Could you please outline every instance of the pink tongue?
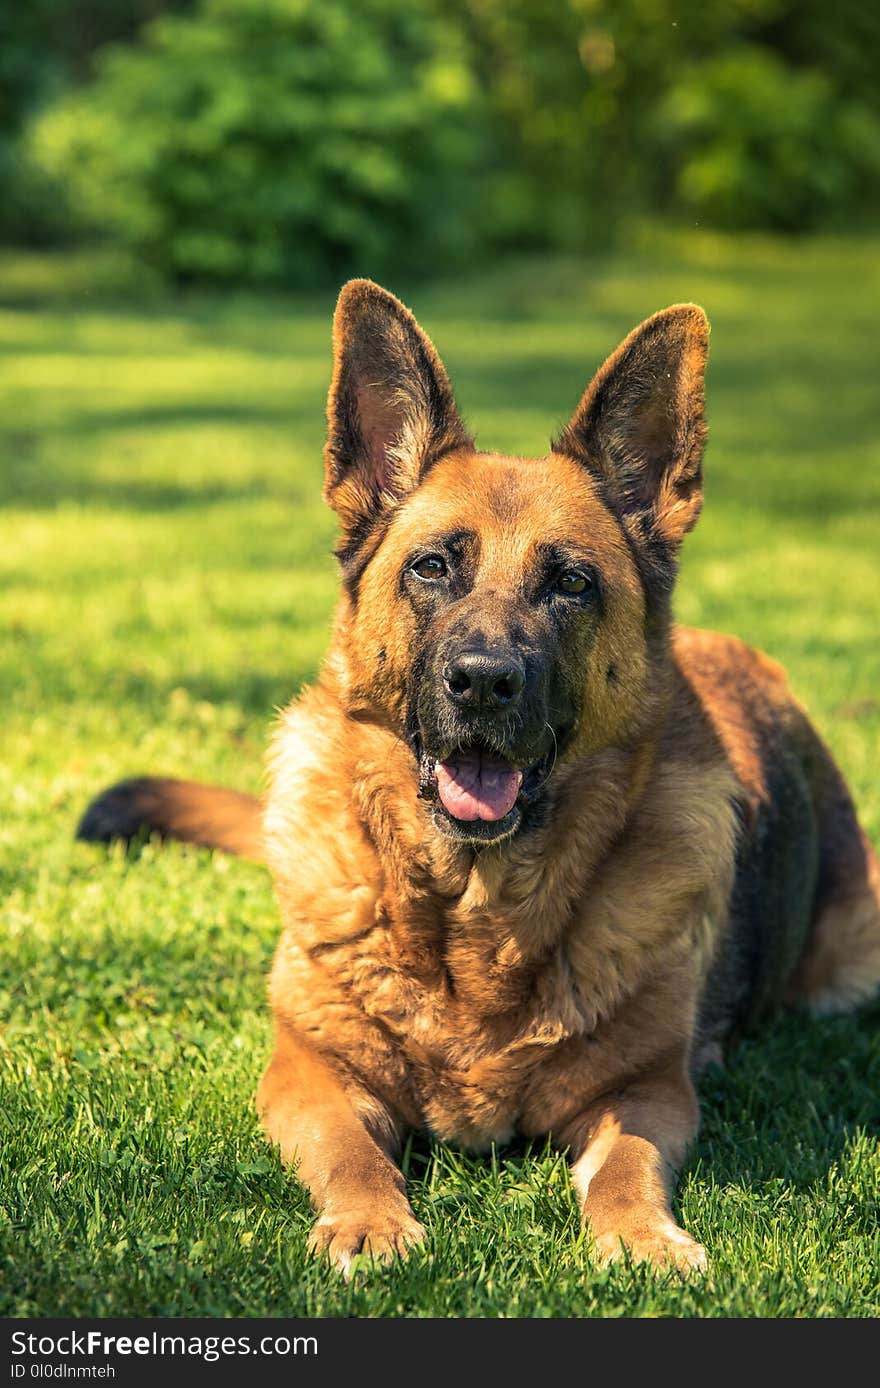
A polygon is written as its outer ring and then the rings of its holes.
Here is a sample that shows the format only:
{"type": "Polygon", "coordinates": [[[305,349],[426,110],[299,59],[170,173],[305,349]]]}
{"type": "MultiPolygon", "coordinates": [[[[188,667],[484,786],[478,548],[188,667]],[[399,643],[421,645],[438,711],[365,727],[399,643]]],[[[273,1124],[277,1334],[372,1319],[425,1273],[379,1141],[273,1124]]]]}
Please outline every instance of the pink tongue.
{"type": "Polygon", "coordinates": [[[501,761],[493,759],[479,752],[460,753],[448,762],[435,764],[439,797],[446,810],[455,818],[465,821],[496,821],[501,819],[513,808],[522,780],[522,773],[501,761]]]}

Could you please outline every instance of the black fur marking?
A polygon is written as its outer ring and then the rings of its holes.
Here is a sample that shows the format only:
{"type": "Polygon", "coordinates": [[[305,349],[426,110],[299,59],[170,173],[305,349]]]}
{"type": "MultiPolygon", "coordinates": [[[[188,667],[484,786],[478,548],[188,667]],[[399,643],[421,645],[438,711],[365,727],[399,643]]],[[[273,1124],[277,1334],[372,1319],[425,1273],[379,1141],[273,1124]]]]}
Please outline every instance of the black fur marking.
{"type": "Polygon", "coordinates": [[[128,779],[113,785],[93,800],[84,813],[77,827],[76,839],[92,842],[110,842],[115,839],[131,840],[152,827],[149,820],[143,813],[142,802],[143,791],[151,785],[150,777],[128,779]]]}
{"type": "MultiPolygon", "coordinates": [[[[657,621],[664,630],[669,620],[671,597],[677,574],[677,551],[653,535],[638,535],[622,515],[608,480],[588,466],[580,459],[562,448],[558,439],[552,446],[553,451],[565,456],[587,470],[595,487],[597,497],[616,522],[628,548],[642,586],[646,604],[647,624],[649,632],[657,629],[657,621]]],[[[651,518],[648,512],[644,519],[651,518]]]]}
{"type": "Polygon", "coordinates": [[[417,613],[432,611],[439,602],[453,598],[463,598],[472,588],[479,555],[479,541],[474,531],[461,529],[454,531],[425,536],[408,557],[401,572],[399,581],[400,591],[406,596],[417,613]],[[420,558],[433,553],[442,555],[447,561],[448,571],[446,576],[431,583],[420,581],[411,573],[412,566],[420,558]]]}
{"type": "MultiPolygon", "coordinates": [[[[364,573],[384,541],[397,511],[396,506],[363,515],[351,530],[343,536],[334,553],[340,565],[343,586],[353,605],[357,605],[360,584],[364,573]]],[[[476,542],[474,531],[458,530],[435,537],[426,537],[418,552],[414,552],[408,564],[420,554],[432,549],[447,551],[455,560],[465,554],[468,547],[476,542]]]]}
{"type": "Polygon", "coordinates": [[[334,552],[340,566],[343,587],[354,605],[358,602],[360,582],[366,569],[384,540],[393,518],[394,511],[388,511],[377,515],[365,515],[345,537],[334,552]]]}
{"type": "Polygon", "coordinates": [[[533,600],[543,598],[553,600],[558,597],[565,605],[582,609],[593,606],[601,610],[603,595],[602,579],[590,557],[574,546],[540,543],[535,547],[541,561],[539,571],[535,578],[534,592],[530,595],[533,600]],[[556,591],[556,579],[567,569],[581,570],[592,580],[592,585],[585,593],[568,595],[556,591]]]}
{"type": "Polygon", "coordinates": [[[819,868],[818,830],[809,786],[797,754],[780,745],[775,750],[767,772],[767,797],[751,823],[745,807],[735,804],[739,825],[739,843],[728,925],[701,998],[699,1028],[702,1039],[749,1030],[768,1010],[781,1002],[786,984],[803,952],[813,911],[819,868]]]}

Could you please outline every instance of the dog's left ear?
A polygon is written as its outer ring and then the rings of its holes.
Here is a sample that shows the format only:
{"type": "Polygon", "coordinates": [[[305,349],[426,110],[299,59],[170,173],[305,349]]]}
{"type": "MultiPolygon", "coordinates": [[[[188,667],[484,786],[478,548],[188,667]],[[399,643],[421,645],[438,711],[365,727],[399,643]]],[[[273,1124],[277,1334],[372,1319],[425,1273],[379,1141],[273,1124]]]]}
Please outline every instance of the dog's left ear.
{"type": "Polygon", "coordinates": [[[638,542],[673,551],[696,522],[702,502],[702,458],[707,432],[704,413],[704,375],[707,356],[709,325],[704,311],[694,304],[675,305],[652,316],[632,332],[595,375],[567,427],[552,447],[583,462],[601,480],[606,498],[638,542]]]}
{"type": "Polygon", "coordinates": [[[459,417],[447,375],[431,341],[400,301],[370,280],[352,280],[342,288],[333,322],[334,368],[328,403],[328,435],[325,451],[325,500],[338,514],[345,533],[358,533],[387,508],[415,489],[434,460],[454,448],[474,445],[459,417]]]}

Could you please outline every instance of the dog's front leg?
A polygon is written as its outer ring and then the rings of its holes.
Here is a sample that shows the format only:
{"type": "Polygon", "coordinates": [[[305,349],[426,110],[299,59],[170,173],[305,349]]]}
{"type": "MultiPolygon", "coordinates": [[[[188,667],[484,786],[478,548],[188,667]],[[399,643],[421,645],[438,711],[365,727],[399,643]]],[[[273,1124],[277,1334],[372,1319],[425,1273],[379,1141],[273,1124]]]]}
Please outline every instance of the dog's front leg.
{"type": "Polygon", "coordinates": [[[259,1086],[257,1101],[265,1129],[286,1163],[294,1164],[320,1216],[309,1240],[313,1251],[325,1254],[346,1276],[350,1274],[353,1260],[360,1252],[386,1262],[422,1241],[426,1231],[416,1220],[406,1196],[404,1176],[389,1154],[396,1144],[395,1125],[384,1105],[354,1080],[347,1079],[284,1024],[278,1028],[275,1052],[259,1086]]]}
{"type": "Polygon", "coordinates": [[[569,1131],[573,1181],[581,1203],[582,1218],[590,1223],[596,1255],[603,1263],[619,1259],[627,1249],[633,1259],[687,1271],[707,1268],[706,1250],[675,1222],[670,1203],[671,1182],[698,1127],[697,1099],[683,1064],[648,1075],[603,1096],[573,1123],[569,1131]]]}

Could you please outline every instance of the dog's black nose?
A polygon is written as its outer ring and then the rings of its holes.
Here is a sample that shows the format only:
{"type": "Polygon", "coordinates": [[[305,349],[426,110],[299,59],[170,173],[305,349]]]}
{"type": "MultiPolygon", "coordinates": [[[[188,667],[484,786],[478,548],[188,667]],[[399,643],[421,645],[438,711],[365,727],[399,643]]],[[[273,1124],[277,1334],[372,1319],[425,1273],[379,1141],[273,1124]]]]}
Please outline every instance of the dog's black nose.
{"type": "Polygon", "coordinates": [[[525,682],[525,672],[523,666],[508,654],[498,655],[482,652],[464,652],[443,665],[442,676],[447,696],[457,705],[474,709],[491,710],[513,710],[519,701],[525,682]]]}

